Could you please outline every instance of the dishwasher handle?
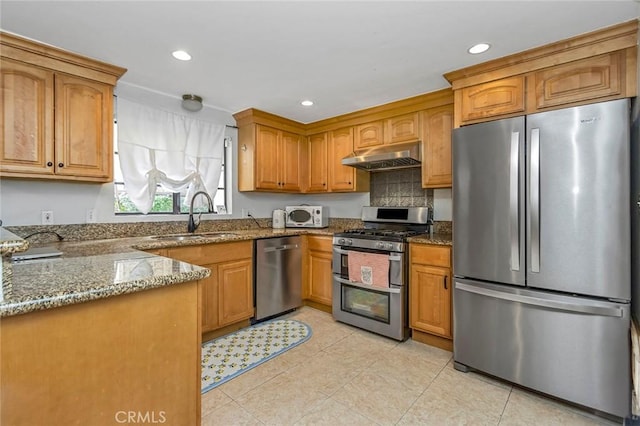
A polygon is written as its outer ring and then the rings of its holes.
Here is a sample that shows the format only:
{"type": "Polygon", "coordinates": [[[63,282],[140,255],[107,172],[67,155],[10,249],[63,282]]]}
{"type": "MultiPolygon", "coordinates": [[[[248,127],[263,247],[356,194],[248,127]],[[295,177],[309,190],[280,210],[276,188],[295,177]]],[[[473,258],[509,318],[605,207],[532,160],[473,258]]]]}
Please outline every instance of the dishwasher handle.
{"type": "Polygon", "coordinates": [[[266,253],[269,252],[282,251],[295,249],[299,248],[299,244],[284,244],[286,245],[271,247],[267,247],[262,250],[266,253]]]}

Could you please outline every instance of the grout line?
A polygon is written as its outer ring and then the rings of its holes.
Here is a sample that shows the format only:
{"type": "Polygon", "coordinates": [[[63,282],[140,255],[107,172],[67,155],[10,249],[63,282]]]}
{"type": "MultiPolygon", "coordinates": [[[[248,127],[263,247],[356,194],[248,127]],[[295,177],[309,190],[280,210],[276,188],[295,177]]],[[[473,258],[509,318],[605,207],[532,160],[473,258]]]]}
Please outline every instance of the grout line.
{"type": "Polygon", "coordinates": [[[513,391],[513,386],[511,386],[509,392],[509,394],[506,400],[499,418],[497,424],[499,425],[502,421],[504,414],[506,410],[507,405],[508,405],[512,395],[513,391]]]}

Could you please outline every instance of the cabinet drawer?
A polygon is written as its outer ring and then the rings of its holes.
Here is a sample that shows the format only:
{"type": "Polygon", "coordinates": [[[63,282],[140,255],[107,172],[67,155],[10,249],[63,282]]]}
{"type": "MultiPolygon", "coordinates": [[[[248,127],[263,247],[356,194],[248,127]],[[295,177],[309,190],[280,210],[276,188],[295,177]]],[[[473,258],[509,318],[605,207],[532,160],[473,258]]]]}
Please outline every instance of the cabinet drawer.
{"type": "Polygon", "coordinates": [[[167,249],[167,256],[182,261],[198,265],[204,265],[245,258],[251,258],[253,253],[253,246],[252,241],[245,241],[241,242],[236,242],[213,244],[200,245],[167,249]]]}
{"type": "Polygon", "coordinates": [[[314,250],[328,252],[332,252],[332,244],[333,238],[329,236],[307,236],[308,246],[308,250],[314,250]]]}
{"type": "Polygon", "coordinates": [[[413,264],[420,264],[445,267],[451,267],[451,248],[447,246],[440,246],[416,244],[411,244],[410,261],[413,264]]]}

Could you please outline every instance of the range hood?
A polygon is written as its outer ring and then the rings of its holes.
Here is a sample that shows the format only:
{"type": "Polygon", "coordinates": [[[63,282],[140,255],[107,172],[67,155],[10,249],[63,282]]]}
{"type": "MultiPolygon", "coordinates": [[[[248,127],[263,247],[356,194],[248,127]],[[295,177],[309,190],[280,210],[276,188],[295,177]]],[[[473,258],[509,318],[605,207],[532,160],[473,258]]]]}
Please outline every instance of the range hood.
{"type": "Polygon", "coordinates": [[[371,148],[354,151],[354,152],[341,160],[343,165],[350,166],[372,172],[417,167],[421,166],[421,145],[419,140],[414,142],[393,144],[387,144],[371,148]]]}

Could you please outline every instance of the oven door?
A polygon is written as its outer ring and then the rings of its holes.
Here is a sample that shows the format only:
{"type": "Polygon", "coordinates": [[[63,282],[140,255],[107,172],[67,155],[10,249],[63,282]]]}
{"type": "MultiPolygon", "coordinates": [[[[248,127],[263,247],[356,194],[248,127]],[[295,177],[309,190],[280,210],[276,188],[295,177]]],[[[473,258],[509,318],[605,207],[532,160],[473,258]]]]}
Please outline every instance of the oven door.
{"type": "Polygon", "coordinates": [[[340,246],[333,246],[332,270],[333,274],[338,276],[346,280],[349,278],[348,263],[348,254],[350,251],[354,251],[378,254],[384,254],[389,256],[389,282],[390,286],[401,286],[405,284],[406,280],[406,273],[404,270],[404,253],[400,252],[392,252],[350,247],[346,250],[340,246]]]}
{"type": "Polygon", "coordinates": [[[392,285],[388,288],[375,287],[353,282],[333,274],[333,288],[332,307],[333,317],[337,320],[376,333],[398,340],[404,340],[408,337],[407,318],[407,304],[406,287],[392,285]]]}

